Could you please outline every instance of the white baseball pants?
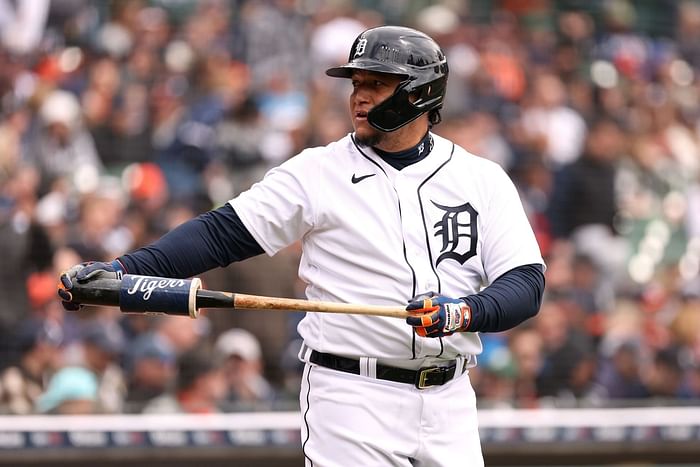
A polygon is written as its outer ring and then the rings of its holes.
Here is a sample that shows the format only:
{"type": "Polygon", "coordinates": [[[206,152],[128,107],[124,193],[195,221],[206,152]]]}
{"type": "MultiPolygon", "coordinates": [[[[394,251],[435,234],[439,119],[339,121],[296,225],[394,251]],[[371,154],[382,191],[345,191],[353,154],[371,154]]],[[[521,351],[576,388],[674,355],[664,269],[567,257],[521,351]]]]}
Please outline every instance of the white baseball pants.
{"type": "Polygon", "coordinates": [[[475,467],[484,465],[478,430],[475,393],[466,372],[444,385],[419,390],[413,385],[376,379],[343,372],[307,363],[304,371],[300,394],[301,412],[303,417],[301,439],[307,467],[375,467],[475,467]]]}

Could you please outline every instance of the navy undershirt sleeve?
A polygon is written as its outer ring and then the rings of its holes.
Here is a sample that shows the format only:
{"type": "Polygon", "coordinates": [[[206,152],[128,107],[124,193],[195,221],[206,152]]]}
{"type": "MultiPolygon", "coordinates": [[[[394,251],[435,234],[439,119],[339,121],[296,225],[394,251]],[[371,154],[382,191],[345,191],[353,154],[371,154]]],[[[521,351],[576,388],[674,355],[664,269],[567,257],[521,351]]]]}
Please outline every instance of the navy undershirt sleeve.
{"type": "MultiPolygon", "coordinates": [[[[177,227],[152,244],[118,258],[124,266],[127,273],[180,278],[191,277],[217,267],[224,267],[231,263],[264,253],[264,251],[243,224],[233,208],[228,204],[203,214],[177,227]]],[[[518,267],[502,275],[481,292],[463,298],[471,308],[472,315],[468,331],[493,332],[504,331],[514,327],[537,313],[541,303],[545,284],[542,264],[532,264],[518,267]]]]}
{"type": "Polygon", "coordinates": [[[502,275],[490,285],[480,292],[463,298],[471,308],[472,315],[468,330],[472,332],[499,332],[513,328],[527,319],[536,315],[541,305],[545,284],[544,272],[542,264],[531,264],[515,268],[502,275]]]}
{"type": "Polygon", "coordinates": [[[191,277],[217,267],[224,267],[234,262],[264,253],[262,248],[248,231],[231,205],[227,203],[221,207],[198,216],[182,224],[166,234],[151,245],[136,250],[118,258],[124,266],[127,273],[177,278],[191,277]]]}

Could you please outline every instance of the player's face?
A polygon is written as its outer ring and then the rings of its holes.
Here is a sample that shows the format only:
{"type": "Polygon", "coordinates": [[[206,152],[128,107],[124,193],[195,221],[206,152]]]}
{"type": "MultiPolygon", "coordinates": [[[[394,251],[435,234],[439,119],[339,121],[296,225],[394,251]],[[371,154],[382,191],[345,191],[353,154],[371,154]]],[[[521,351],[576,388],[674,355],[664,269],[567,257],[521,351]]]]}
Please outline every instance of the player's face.
{"type": "Polygon", "coordinates": [[[357,141],[368,146],[378,146],[388,134],[372,127],[367,120],[367,113],[375,106],[391,96],[400,82],[401,78],[390,74],[356,70],[351,77],[353,90],[349,100],[349,107],[357,141]]]}

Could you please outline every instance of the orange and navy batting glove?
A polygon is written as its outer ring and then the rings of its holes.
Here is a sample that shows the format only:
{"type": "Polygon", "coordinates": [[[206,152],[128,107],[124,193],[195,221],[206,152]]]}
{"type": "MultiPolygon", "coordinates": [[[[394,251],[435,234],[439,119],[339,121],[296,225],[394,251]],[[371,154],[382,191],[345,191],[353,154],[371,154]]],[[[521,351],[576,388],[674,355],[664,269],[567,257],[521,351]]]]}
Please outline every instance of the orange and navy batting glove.
{"type": "Polygon", "coordinates": [[[405,308],[414,315],[406,318],[407,324],[413,326],[417,334],[423,337],[436,337],[449,336],[455,332],[467,330],[471,317],[471,309],[464,300],[451,298],[432,292],[414,297],[405,308]]]}

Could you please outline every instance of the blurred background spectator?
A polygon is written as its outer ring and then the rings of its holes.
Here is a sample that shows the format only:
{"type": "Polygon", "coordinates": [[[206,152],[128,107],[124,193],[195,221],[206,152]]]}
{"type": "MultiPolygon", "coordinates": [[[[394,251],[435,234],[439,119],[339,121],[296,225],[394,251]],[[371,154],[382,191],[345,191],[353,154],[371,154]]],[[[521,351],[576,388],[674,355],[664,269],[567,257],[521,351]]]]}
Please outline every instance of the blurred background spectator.
{"type": "Polygon", "coordinates": [[[177,356],[173,345],[158,335],[145,334],[134,340],[128,351],[125,366],[127,377],[126,412],[139,412],[146,403],[170,390],[175,381],[177,356]]]}
{"type": "Polygon", "coordinates": [[[221,412],[226,395],[227,387],[222,365],[222,361],[205,348],[200,347],[189,351],[180,356],[177,367],[177,373],[174,386],[167,392],[149,401],[143,409],[141,413],[184,413],[201,414],[221,412]]]}
{"type": "Polygon", "coordinates": [[[125,410],[129,412],[139,412],[154,399],[167,395],[174,389],[178,375],[177,366],[179,359],[185,354],[205,345],[208,331],[206,316],[195,321],[185,317],[169,316],[161,316],[150,318],[135,315],[122,323],[130,337],[130,346],[126,349],[122,362],[125,372],[127,390],[125,400],[127,406],[125,410]]]}
{"type": "Polygon", "coordinates": [[[85,368],[95,376],[98,386],[98,392],[95,403],[95,409],[103,413],[122,413],[126,390],[121,357],[126,344],[122,329],[116,322],[97,317],[80,323],[76,327],[76,337],[63,352],[67,364],[72,366],[85,368]]]}
{"type": "Polygon", "coordinates": [[[64,337],[62,329],[57,323],[47,320],[31,319],[23,322],[17,330],[17,342],[18,360],[0,373],[0,399],[3,412],[12,414],[25,415],[33,413],[38,400],[42,393],[46,390],[48,381],[54,373],[62,364],[62,346],[64,337]]]}
{"type": "Polygon", "coordinates": [[[36,413],[68,415],[94,414],[100,413],[97,400],[98,384],[95,374],[85,368],[68,366],[58,370],[49,381],[47,389],[37,400],[36,413]]]}
{"type": "MultiPolygon", "coordinates": [[[[696,0],[637,2],[628,0],[515,2],[507,0],[365,2],[348,0],[330,2],[294,1],[35,0],[30,2],[0,0],[0,282],[0,412],[57,411],[138,412],[158,399],[170,398],[165,410],[188,410],[179,399],[198,400],[193,410],[250,410],[284,402],[296,404],[300,367],[296,359],[298,314],[275,313],[256,320],[257,312],[209,313],[197,320],[119,314],[116,310],[87,308],[78,315],[65,313],[54,296],[57,273],[81,260],[107,260],[151,241],[191,217],[225,202],[260,179],[267,170],[310,146],[327,144],[352,130],[345,111],[349,86],[345,81],[324,79],[323,69],[346,60],[351,41],[365,28],[381,24],[401,24],[425,30],[440,42],[450,61],[450,86],[441,124],[434,131],[501,165],[515,180],[548,265],[546,297],[540,315],[519,331],[484,336],[485,351],[472,373],[479,403],[486,406],[677,404],[700,400],[700,4],[696,0]],[[191,351],[203,348],[220,355],[210,374],[193,373],[191,351]],[[215,382],[212,394],[202,390],[202,380],[215,382]]],[[[290,297],[304,296],[296,274],[300,250],[296,245],[271,258],[259,257],[202,275],[208,288],[290,297]]]]}
{"type": "Polygon", "coordinates": [[[223,366],[228,392],[225,401],[235,407],[244,408],[248,406],[261,408],[267,405],[269,407],[275,396],[273,389],[263,374],[264,367],[261,347],[257,338],[251,333],[243,329],[235,328],[226,331],[217,338],[215,345],[215,349],[218,353],[217,357],[223,360],[223,366]]]}

